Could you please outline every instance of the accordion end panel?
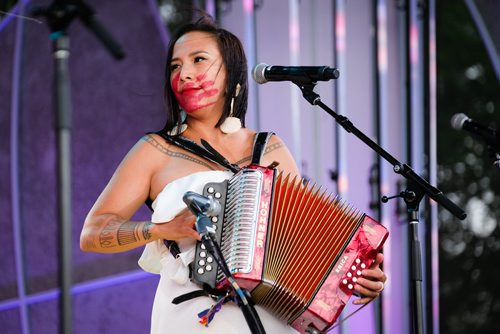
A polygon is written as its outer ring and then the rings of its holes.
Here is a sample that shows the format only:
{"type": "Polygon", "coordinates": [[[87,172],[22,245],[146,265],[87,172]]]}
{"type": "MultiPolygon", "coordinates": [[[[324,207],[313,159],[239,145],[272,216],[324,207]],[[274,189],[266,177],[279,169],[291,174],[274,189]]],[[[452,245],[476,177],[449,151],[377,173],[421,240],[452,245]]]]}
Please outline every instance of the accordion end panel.
{"type": "Polygon", "coordinates": [[[330,273],[305,311],[291,323],[291,326],[302,333],[306,333],[308,328],[312,327],[320,331],[324,331],[333,326],[343,309],[354,292],[353,289],[358,276],[360,278],[362,270],[369,267],[374,261],[377,254],[381,249],[389,234],[386,228],[368,216],[365,216],[363,221],[360,227],[344,251],[341,255],[330,273]]]}

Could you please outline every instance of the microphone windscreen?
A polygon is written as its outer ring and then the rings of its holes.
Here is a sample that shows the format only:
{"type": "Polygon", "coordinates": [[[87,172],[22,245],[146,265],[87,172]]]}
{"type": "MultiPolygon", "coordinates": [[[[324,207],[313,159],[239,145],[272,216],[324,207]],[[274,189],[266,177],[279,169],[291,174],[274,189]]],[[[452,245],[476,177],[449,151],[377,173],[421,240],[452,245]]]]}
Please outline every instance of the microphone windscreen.
{"type": "Polygon", "coordinates": [[[268,66],[268,65],[264,63],[259,63],[261,64],[256,65],[252,71],[252,76],[255,81],[259,84],[263,84],[269,81],[265,78],[265,71],[268,66]]]}
{"type": "Polygon", "coordinates": [[[454,129],[461,130],[463,129],[463,125],[469,118],[468,116],[462,113],[457,113],[459,114],[455,114],[451,119],[451,124],[454,129]]]}

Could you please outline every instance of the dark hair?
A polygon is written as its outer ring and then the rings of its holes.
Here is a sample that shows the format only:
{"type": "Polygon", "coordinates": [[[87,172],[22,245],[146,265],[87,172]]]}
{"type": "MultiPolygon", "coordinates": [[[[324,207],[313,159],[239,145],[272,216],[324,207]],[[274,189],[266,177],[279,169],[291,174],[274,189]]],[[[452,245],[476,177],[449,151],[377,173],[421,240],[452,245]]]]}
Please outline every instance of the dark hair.
{"type": "Polygon", "coordinates": [[[171,74],[170,63],[173,56],[173,51],[175,44],[180,37],[189,32],[197,31],[204,32],[211,34],[215,37],[222,57],[222,61],[226,69],[225,100],[222,114],[216,126],[220,126],[229,115],[230,111],[231,98],[235,95],[237,83],[241,85],[240,91],[234,102],[233,116],[239,118],[244,126],[248,100],[248,85],[247,62],[243,47],[240,41],[235,35],[228,31],[219,27],[210,16],[206,14],[193,23],[189,23],[179,28],[173,35],[170,40],[167,53],[167,61],[165,73],[165,97],[167,112],[167,120],[163,130],[170,131],[175,126],[180,126],[182,123],[180,108],[176,99],[170,83],[170,76],[171,74]]]}

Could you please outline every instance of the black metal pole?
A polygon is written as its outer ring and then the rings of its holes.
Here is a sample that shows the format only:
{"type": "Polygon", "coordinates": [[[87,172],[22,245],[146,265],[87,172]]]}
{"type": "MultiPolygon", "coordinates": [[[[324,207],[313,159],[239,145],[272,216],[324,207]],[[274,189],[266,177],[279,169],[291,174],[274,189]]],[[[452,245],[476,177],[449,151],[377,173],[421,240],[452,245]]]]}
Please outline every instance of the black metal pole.
{"type": "MultiPolygon", "coordinates": [[[[379,40],[378,35],[379,31],[378,20],[378,10],[379,0],[377,0],[372,2],[371,15],[372,13],[372,51],[373,99],[374,130],[377,141],[381,142],[381,118],[380,75],[378,65],[380,60],[379,57],[379,40]]],[[[373,211],[377,220],[380,222],[383,214],[380,202],[381,194],[381,157],[375,153],[374,161],[375,160],[371,170],[370,185],[372,187],[371,191],[373,195],[370,202],[370,207],[373,211]]],[[[374,302],[375,306],[374,309],[375,324],[376,334],[383,334],[383,318],[382,307],[383,297],[382,293],[374,302]]]]}
{"type": "Polygon", "coordinates": [[[60,259],[59,257],[60,267],[59,273],[60,285],[60,332],[65,334],[72,333],[72,304],[71,291],[72,281],[71,260],[72,256],[71,197],[71,104],[70,83],[68,62],[69,54],[69,37],[64,33],[58,33],[55,37],[53,43],[55,66],[55,106],[57,141],[58,191],[59,238],[60,259]]]}
{"type": "Polygon", "coordinates": [[[71,203],[72,198],[71,187],[71,119],[72,112],[71,103],[71,90],[69,70],[70,40],[67,34],[67,29],[75,18],[80,18],[84,24],[101,42],[106,49],[117,59],[122,59],[125,55],[121,47],[105,29],[96,18],[93,9],[80,0],[55,0],[49,7],[31,7],[31,13],[35,16],[44,16],[47,20],[51,32],[50,36],[52,41],[54,61],[54,106],[57,155],[58,205],[59,231],[59,256],[60,314],[60,333],[67,334],[72,333],[72,299],[71,295],[72,279],[72,242],[71,203]]]}

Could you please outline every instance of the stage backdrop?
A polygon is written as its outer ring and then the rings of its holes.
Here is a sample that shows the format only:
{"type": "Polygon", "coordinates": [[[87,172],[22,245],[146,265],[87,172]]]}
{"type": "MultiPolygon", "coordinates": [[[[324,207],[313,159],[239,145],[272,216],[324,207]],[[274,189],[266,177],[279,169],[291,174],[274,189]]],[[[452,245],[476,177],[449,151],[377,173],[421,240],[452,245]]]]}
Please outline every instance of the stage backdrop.
{"type": "MultiPolygon", "coordinates": [[[[79,250],[79,235],[86,214],[123,156],[144,133],[161,128],[165,119],[163,107],[163,82],[165,47],[168,35],[160,20],[155,0],[140,0],[105,1],[87,0],[97,13],[97,17],[124,48],[127,57],[120,61],[114,60],[92,33],[77,20],[70,27],[71,48],[70,65],[72,103],[72,241],[74,290],[73,299],[73,332],[78,333],[148,333],[149,317],[158,277],[138,270],[137,261],[142,249],[120,254],[107,255],[83,253],[79,250]]],[[[4,333],[56,333],[59,323],[58,300],[58,234],[55,136],[53,102],[53,63],[48,28],[45,23],[10,18],[2,22],[0,33],[0,207],[0,243],[0,326],[4,333]]],[[[282,0],[278,1],[251,1],[233,1],[220,16],[221,24],[241,37],[249,56],[249,68],[264,61],[270,65],[324,65],[340,68],[340,80],[319,83],[316,89],[325,104],[349,118],[370,137],[376,137],[375,117],[381,117],[384,137],[379,139],[391,153],[404,161],[403,135],[404,111],[400,97],[404,86],[401,71],[404,61],[400,56],[402,30],[397,7],[382,1],[379,10],[379,40],[381,63],[374,63],[374,9],[365,1],[313,1],[282,0]],[[379,83],[383,115],[376,116],[375,89],[375,72],[383,73],[379,83]]],[[[298,162],[304,176],[334,192],[338,192],[354,206],[371,215],[371,173],[376,157],[369,148],[337,126],[332,117],[303,100],[299,88],[290,83],[282,82],[258,86],[253,82],[248,125],[259,130],[274,131],[284,139],[298,162]]],[[[387,244],[385,269],[391,276],[384,298],[384,321],[390,333],[406,332],[408,324],[407,297],[404,242],[406,235],[393,202],[386,206],[384,222],[391,228],[391,238],[387,244]]],[[[352,332],[374,333],[380,319],[380,307],[373,303],[343,325],[343,333],[352,332]]],[[[384,194],[395,194],[400,190],[395,177],[387,176],[383,181],[384,194]]],[[[150,213],[144,207],[135,218],[146,220],[150,213]]],[[[24,4],[49,5],[51,1],[23,1],[24,4]]],[[[389,175],[391,166],[385,164],[385,175],[389,175]]]]}

